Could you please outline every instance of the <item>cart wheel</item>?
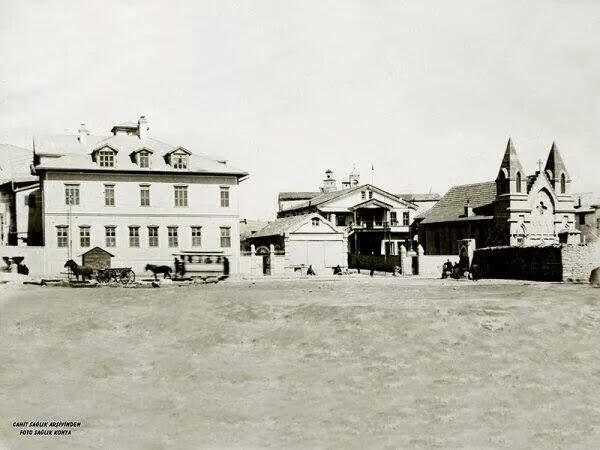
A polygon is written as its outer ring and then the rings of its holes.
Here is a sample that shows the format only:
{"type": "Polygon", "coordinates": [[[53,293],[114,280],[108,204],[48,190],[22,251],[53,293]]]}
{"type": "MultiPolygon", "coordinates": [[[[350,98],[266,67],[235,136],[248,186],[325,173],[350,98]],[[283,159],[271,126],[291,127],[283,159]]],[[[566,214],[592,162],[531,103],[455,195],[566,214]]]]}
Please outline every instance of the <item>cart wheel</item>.
{"type": "Polygon", "coordinates": [[[135,279],[135,275],[133,271],[131,270],[122,270],[120,274],[120,280],[122,284],[128,284],[134,281],[135,279]]]}

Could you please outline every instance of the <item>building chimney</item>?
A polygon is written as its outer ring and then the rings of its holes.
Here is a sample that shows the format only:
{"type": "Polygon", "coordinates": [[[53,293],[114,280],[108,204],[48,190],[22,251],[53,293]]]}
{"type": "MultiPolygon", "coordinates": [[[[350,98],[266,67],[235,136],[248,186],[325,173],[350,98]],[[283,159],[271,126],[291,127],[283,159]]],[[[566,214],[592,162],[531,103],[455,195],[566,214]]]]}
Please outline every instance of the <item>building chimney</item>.
{"type": "Polygon", "coordinates": [[[87,136],[89,135],[89,131],[86,126],[86,125],[82,123],[79,128],[78,133],[78,139],[80,144],[86,144],[87,142],[87,136]]]}
{"type": "Polygon", "coordinates": [[[141,116],[138,120],[138,135],[140,139],[145,139],[148,137],[149,127],[149,123],[146,117],[145,116],[141,116]]]}
{"type": "Polygon", "coordinates": [[[473,216],[473,209],[470,204],[470,200],[468,199],[467,198],[467,202],[464,208],[464,215],[465,217],[469,217],[473,216]]]}
{"type": "Polygon", "coordinates": [[[334,178],[333,177],[333,173],[329,168],[325,173],[326,177],[323,181],[323,185],[322,190],[324,192],[332,192],[337,190],[336,182],[334,178]]]}

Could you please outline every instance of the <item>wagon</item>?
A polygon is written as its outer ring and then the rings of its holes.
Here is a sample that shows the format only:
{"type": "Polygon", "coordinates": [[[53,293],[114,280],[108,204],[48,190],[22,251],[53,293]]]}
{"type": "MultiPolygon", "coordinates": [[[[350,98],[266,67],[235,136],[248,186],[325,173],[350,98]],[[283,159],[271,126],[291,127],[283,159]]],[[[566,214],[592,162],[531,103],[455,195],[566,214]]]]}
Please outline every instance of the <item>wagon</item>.
{"type": "Polygon", "coordinates": [[[229,273],[229,263],[228,259],[222,252],[216,251],[180,251],[182,252],[172,254],[175,258],[175,273],[179,276],[187,276],[193,278],[198,278],[206,281],[211,280],[217,281],[228,277],[229,273]]]}
{"type": "Polygon", "coordinates": [[[123,284],[127,284],[131,283],[135,281],[135,274],[129,266],[124,268],[112,268],[98,269],[96,277],[97,281],[103,283],[107,283],[111,281],[118,282],[123,284]]]}

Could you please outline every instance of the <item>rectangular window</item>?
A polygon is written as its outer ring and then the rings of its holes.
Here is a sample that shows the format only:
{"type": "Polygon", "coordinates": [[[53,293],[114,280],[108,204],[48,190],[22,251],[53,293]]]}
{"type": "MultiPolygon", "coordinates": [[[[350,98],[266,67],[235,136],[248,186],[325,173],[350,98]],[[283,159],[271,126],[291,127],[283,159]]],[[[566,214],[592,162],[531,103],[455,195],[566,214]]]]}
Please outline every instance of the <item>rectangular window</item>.
{"type": "Polygon", "coordinates": [[[105,235],[106,247],[116,247],[116,226],[106,226],[105,229],[105,235]]]}
{"type": "Polygon", "coordinates": [[[345,226],[346,222],[346,216],[342,214],[338,214],[337,216],[336,214],[336,226],[341,227],[341,226],[345,226]]]}
{"type": "Polygon", "coordinates": [[[370,191],[368,193],[368,198],[371,199],[372,199],[373,195],[373,193],[374,192],[370,191]]]}
{"type": "Polygon", "coordinates": [[[194,247],[199,247],[202,245],[201,236],[201,227],[199,226],[193,226],[191,227],[192,245],[194,247]]]}
{"type": "Polygon", "coordinates": [[[148,185],[140,185],[140,206],[150,206],[150,186],[148,185]]]}
{"type": "Polygon", "coordinates": [[[172,157],[172,167],[178,169],[186,169],[188,165],[188,155],[184,154],[173,154],[172,157]]]}
{"type": "Polygon", "coordinates": [[[158,247],[159,243],[158,226],[148,226],[148,246],[151,247],[158,247]]]}
{"type": "Polygon", "coordinates": [[[104,151],[99,151],[97,157],[98,163],[100,167],[114,167],[114,152],[109,150],[102,150],[104,151]]]}
{"type": "Polygon", "coordinates": [[[391,226],[396,226],[398,225],[397,218],[397,212],[393,211],[391,211],[390,214],[390,218],[391,226]]]}
{"type": "Polygon", "coordinates": [[[174,206],[177,207],[187,207],[188,205],[188,187],[186,186],[174,186],[174,206]]]}
{"type": "Polygon", "coordinates": [[[65,205],[79,205],[80,196],[79,195],[79,184],[65,184],[65,205]]]}
{"type": "Polygon", "coordinates": [[[220,199],[221,207],[229,207],[230,205],[229,191],[229,187],[221,187],[220,190],[220,199]]]}
{"type": "Polygon", "coordinates": [[[56,227],[57,231],[57,246],[60,247],[68,247],[68,226],[62,225],[56,227]]]}
{"type": "Polygon", "coordinates": [[[139,247],[140,245],[139,230],[139,226],[129,226],[129,246],[132,247],[139,247]]]}
{"type": "Polygon", "coordinates": [[[138,155],[139,160],[138,160],[140,169],[141,168],[149,168],[149,159],[150,157],[148,152],[140,152],[138,155]]]}
{"type": "Polygon", "coordinates": [[[584,214],[580,214],[582,215],[579,215],[579,224],[581,225],[585,225],[586,221],[585,215],[584,214]]]}
{"type": "Polygon", "coordinates": [[[104,187],[104,192],[105,206],[115,206],[115,186],[112,184],[105,184],[104,187]]]}
{"type": "Polygon", "coordinates": [[[408,226],[410,223],[410,219],[409,212],[403,212],[403,224],[404,226],[408,226]]]}
{"type": "Polygon", "coordinates": [[[230,227],[221,227],[220,230],[220,246],[223,248],[230,248],[231,246],[231,236],[230,227]]]}
{"type": "Polygon", "coordinates": [[[80,246],[83,247],[89,247],[90,245],[90,227],[88,226],[80,226],[80,246]]]}
{"type": "Polygon", "coordinates": [[[177,247],[178,245],[178,227],[174,226],[169,226],[168,228],[167,226],[168,232],[168,243],[169,247],[177,247]]]}
{"type": "Polygon", "coordinates": [[[365,191],[361,191],[361,199],[364,200],[366,199],[366,193],[365,191]]]}

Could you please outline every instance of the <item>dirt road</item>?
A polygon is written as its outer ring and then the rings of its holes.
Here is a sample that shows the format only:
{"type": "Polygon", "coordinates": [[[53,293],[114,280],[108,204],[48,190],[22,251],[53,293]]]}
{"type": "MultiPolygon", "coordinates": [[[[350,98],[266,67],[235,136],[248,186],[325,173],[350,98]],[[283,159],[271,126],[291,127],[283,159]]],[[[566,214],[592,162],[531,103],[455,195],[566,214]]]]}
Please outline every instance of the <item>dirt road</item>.
{"type": "Polygon", "coordinates": [[[600,290],[584,285],[517,283],[479,283],[431,280],[374,279],[353,277],[330,281],[234,282],[208,286],[137,289],[114,288],[74,289],[27,286],[13,293],[0,306],[0,440],[10,449],[129,449],[263,448],[534,447],[595,447],[600,439],[600,290]],[[80,420],[70,436],[21,436],[13,421],[80,420]]]}

